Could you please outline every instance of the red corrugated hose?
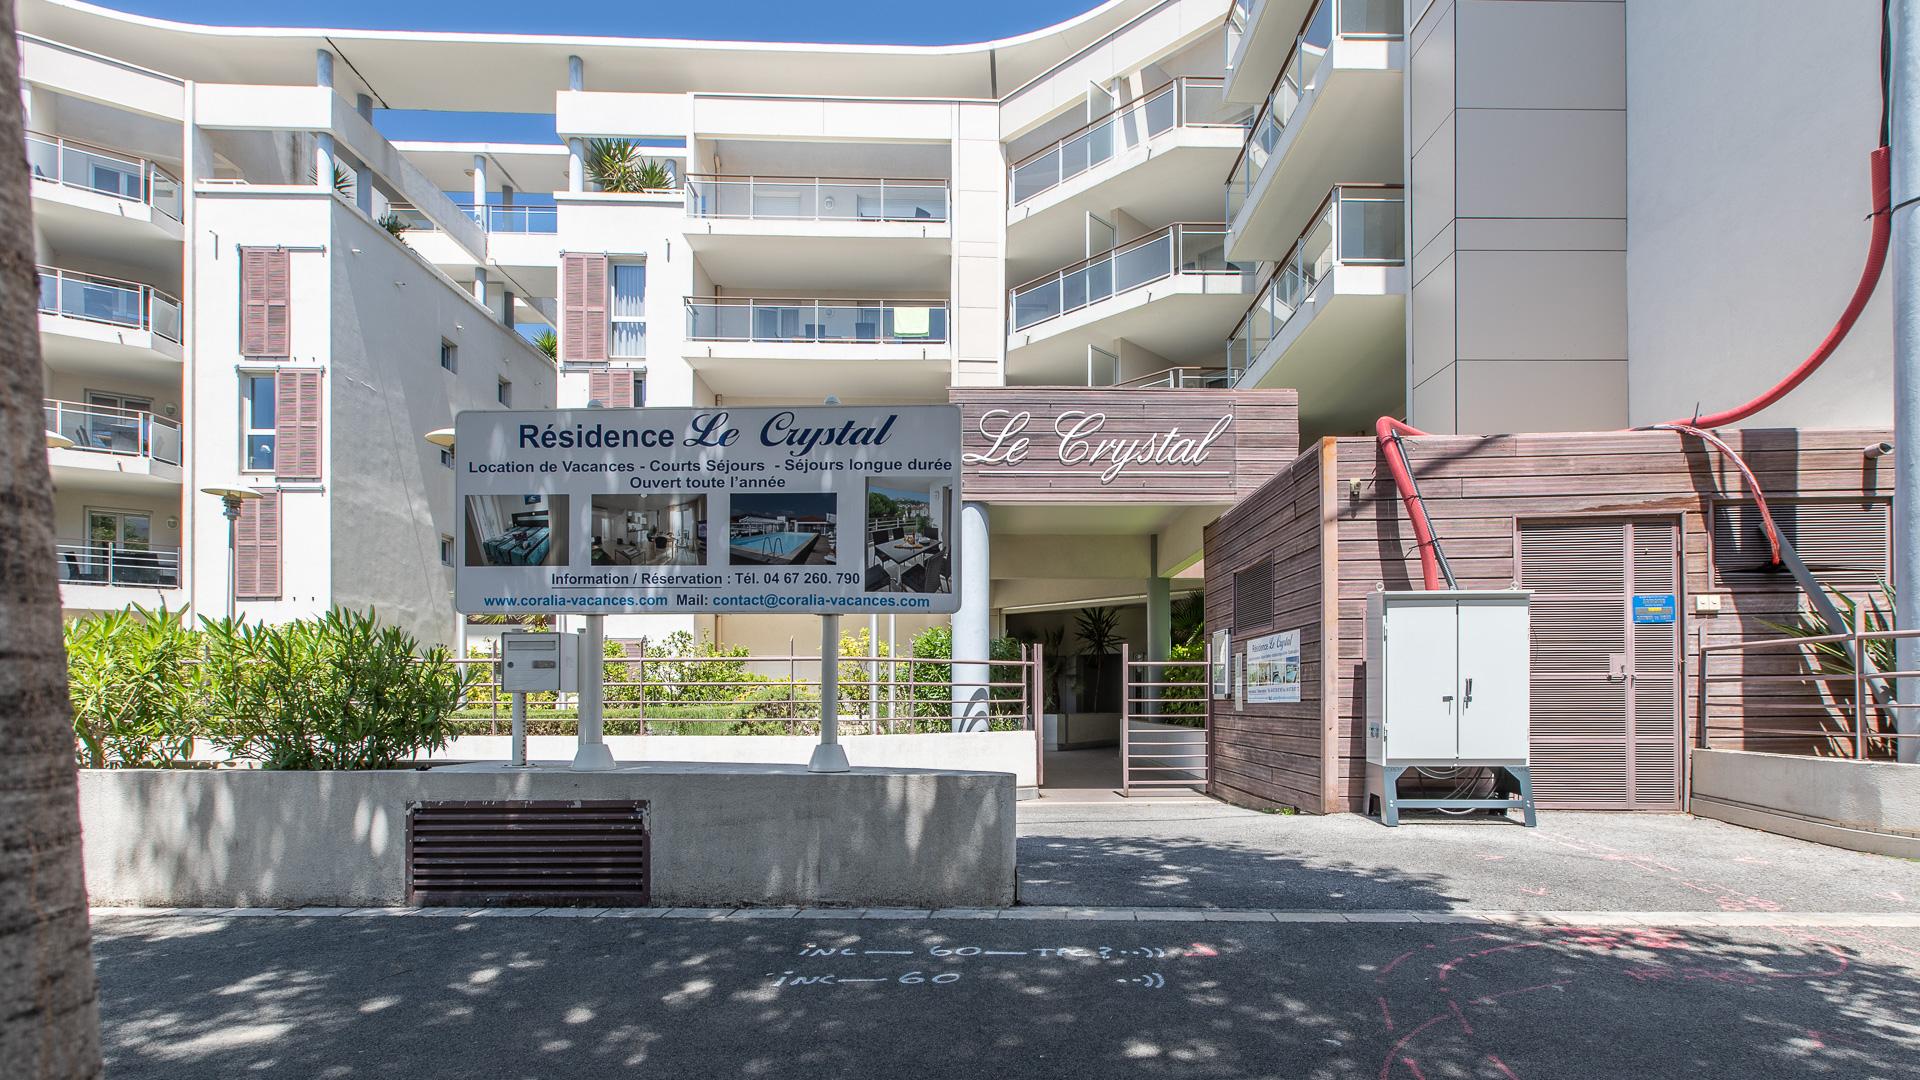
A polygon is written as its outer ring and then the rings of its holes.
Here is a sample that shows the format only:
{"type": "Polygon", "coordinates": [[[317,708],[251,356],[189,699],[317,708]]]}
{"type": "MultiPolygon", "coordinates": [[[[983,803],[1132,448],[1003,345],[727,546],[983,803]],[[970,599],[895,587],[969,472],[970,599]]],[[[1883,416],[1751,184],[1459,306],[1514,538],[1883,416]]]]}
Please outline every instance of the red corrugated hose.
{"type": "MultiPolygon", "coordinates": [[[[1652,425],[1638,430],[1671,430],[1710,442],[1733,461],[1755,497],[1769,541],[1773,563],[1780,563],[1779,536],[1756,479],[1738,454],[1723,441],[1710,434],[1709,429],[1737,423],[1778,402],[1810,377],[1834,352],[1853,327],[1874,292],[1883,269],[1890,241],[1890,148],[1883,144],[1871,154],[1872,232],[1866,263],[1847,307],[1814,352],[1774,387],[1741,406],[1705,416],[1652,425]]],[[[1424,584],[1426,590],[1440,590],[1444,560],[1398,437],[1428,434],[1390,417],[1381,417],[1376,426],[1377,439],[1418,540],[1424,584]]]]}

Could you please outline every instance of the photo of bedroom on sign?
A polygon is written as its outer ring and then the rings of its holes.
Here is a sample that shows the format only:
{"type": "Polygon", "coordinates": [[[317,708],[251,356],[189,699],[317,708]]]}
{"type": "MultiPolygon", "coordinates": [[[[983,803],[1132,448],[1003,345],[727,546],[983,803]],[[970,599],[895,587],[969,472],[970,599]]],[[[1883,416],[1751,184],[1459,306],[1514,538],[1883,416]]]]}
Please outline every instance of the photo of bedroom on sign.
{"type": "Polygon", "coordinates": [[[559,566],[568,564],[569,498],[563,495],[516,494],[508,495],[468,495],[466,502],[465,564],[470,567],[507,566],[559,566]]]}
{"type": "Polygon", "coordinates": [[[594,495],[591,499],[591,561],[593,565],[703,565],[707,547],[707,499],[705,495],[672,494],[668,495],[594,495]]]}
{"type": "Polygon", "coordinates": [[[758,565],[835,565],[837,561],[837,495],[828,493],[734,493],[730,495],[729,519],[729,563],[735,566],[758,565]]]}
{"type": "Polygon", "coordinates": [[[949,530],[952,489],[951,480],[944,478],[889,477],[866,480],[866,591],[875,592],[946,593],[952,589],[949,530]]]}

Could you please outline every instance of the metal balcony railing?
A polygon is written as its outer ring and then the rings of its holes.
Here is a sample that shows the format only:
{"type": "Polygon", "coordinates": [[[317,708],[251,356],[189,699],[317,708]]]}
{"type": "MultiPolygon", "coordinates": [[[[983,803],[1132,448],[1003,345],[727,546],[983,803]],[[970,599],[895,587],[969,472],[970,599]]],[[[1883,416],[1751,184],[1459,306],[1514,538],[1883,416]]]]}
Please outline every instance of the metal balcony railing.
{"type": "Polygon", "coordinates": [[[181,307],[178,299],[144,284],[40,266],[38,270],[38,310],[44,313],[150,332],[178,344],[181,340],[181,307]]]}
{"type": "Polygon", "coordinates": [[[1199,388],[1227,388],[1231,386],[1231,377],[1225,369],[1194,366],[1176,366],[1113,384],[1117,388],[1151,389],[1156,388],[1182,389],[1199,388]]]}
{"type": "Polygon", "coordinates": [[[31,175],[37,179],[147,204],[179,223],[184,218],[180,180],[150,160],[58,136],[27,132],[26,149],[31,175]]]}
{"type": "Polygon", "coordinates": [[[947,339],[947,306],[943,300],[788,299],[719,297],[686,299],[687,336],[690,340],[762,342],[819,342],[915,344],[944,343],[947,339]]]}
{"type": "Polygon", "coordinates": [[[45,430],[71,440],[74,451],[145,458],[178,466],[182,460],[182,432],[178,422],[141,410],[134,410],[47,398],[43,400],[45,430]]]}
{"type": "Polygon", "coordinates": [[[1232,0],[1227,17],[1225,31],[1225,71],[1232,72],[1238,67],[1245,44],[1246,34],[1254,19],[1254,11],[1260,0],[1232,0]]]}
{"type": "Polygon", "coordinates": [[[1252,269],[1225,260],[1226,227],[1222,225],[1177,223],[1009,290],[1012,329],[1020,331],[1119,294],[1177,274],[1236,275],[1251,276],[1252,269]]]}
{"type": "Polygon", "coordinates": [[[1270,92],[1248,130],[1247,139],[1229,175],[1226,194],[1226,218],[1231,222],[1240,210],[1308,94],[1318,86],[1324,61],[1332,49],[1334,38],[1396,40],[1403,37],[1401,0],[1319,0],[1299,32],[1270,92]]]}
{"type": "Polygon", "coordinates": [[[1286,256],[1279,260],[1250,307],[1230,335],[1227,344],[1227,366],[1230,382],[1237,382],[1313,293],[1320,282],[1338,265],[1400,265],[1404,263],[1404,193],[1399,185],[1346,184],[1335,187],[1320,205],[1286,256]]]}
{"type": "Polygon", "coordinates": [[[178,548],[129,543],[61,539],[56,541],[59,578],[62,582],[82,585],[139,586],[170,589],[180,587],[180,552],[178,548]]]}
{"type": "Polygon", "coordinates": [[[869,222],[945,222],[948,218],[948,185],[946,180],[831,177],[740,176],[689,174],[685,180],[687,213],[693,217],[747,219],[869,222]]]}
{"type": "Polygon", "coordinates": [[[1015,206],[1027,201],[1145,141],[1177,127],[1247,127],[1253,110],[1224,102],[1223,79],[1211,77],[1179,77],[1111,111],[1013,164],[1010,169],[1010,193],[1015,206]]]}

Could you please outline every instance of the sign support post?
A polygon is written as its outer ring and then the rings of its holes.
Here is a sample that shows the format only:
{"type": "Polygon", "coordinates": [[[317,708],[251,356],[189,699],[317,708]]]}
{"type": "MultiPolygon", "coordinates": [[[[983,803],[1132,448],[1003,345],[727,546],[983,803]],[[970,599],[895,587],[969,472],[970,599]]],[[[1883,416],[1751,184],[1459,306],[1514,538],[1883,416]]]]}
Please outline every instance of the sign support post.
{"type": "Polygon", "coordinates": [[[604,673],[604,615],[585,615],[585,627],[579,631],[577,718],[577,751],[571,767],[573,771],[607,771],[615,768],[616,762],[604,741],[603,685],[604,673]]]}
{"type": "Polygon", "coordinates": [[[842,773],[850,771],[849,761],[838,737],[838,710],[839,616],[835,614],[821,615],[822,630],[820,688],[820,744],[814,748],[808,767],[810,773],[842,773]]]}

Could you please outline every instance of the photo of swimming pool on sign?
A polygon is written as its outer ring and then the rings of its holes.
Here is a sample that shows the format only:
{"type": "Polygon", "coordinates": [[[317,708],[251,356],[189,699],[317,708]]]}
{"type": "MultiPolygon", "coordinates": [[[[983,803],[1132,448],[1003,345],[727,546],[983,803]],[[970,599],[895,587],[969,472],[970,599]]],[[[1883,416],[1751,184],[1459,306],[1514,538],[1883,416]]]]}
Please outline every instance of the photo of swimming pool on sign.
{"type": "Polygon", "coordinates": [[[817,493],[734,493],[730,497],[728,552],[730,565],[835,565],[837,561],[837,496],[831,492],[817,493]]]}

